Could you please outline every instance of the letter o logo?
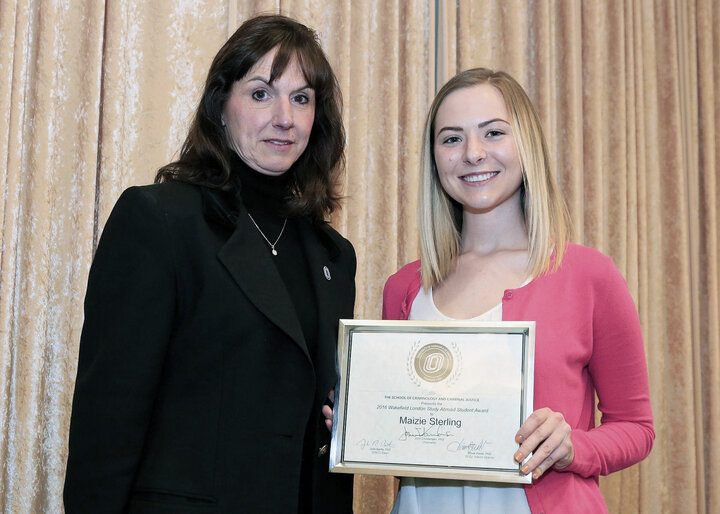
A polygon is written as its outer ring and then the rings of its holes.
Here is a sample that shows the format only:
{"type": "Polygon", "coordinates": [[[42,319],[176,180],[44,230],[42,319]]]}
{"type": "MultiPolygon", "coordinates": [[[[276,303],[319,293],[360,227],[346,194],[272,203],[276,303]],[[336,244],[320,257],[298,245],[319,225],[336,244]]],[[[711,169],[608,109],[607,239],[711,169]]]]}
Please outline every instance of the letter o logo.
{"type": "Polygon", "coordinates": [[[449,349],[443,345],[437,343],[433,343],[424,346],[417,351],[414,360],[414,367],[417,374],[424,380],[428,382],[438,382],[443,380],[449,376],[453,368],[453,356],[449,349]]]}

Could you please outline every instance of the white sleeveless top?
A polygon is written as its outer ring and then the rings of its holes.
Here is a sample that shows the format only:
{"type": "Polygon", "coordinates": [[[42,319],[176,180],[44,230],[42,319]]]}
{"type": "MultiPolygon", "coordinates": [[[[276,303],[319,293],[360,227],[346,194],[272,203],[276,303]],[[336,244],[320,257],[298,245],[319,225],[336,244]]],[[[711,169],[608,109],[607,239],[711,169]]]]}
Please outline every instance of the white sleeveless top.
{"type": "MultiPolygon", "coordinates": [[[[401,477],[400,488],[391,514],[436,514],[487,513],[530,514],[530,509],[522,485],[468,481],[401,477]]],[[[411,307],[408,319],[428,321],[433,320],[452,320],[437,309],[434,303],[431,288],[427,292],[421,288],[411,307]]],[[[467,321],[502,321],[502,302],[486,312],[467,321]]]]}

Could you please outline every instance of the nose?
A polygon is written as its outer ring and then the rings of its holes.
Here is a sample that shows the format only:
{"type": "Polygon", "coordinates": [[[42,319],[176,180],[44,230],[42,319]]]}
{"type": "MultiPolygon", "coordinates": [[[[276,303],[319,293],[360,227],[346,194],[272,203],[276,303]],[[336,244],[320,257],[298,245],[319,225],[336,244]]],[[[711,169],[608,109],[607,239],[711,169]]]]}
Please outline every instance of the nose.
{"type": "Polygon", "coordinates": [[[464,157],[465,161],[470,164],[474,164],[480,162],[486,158],[487,156],[486,148],[480,138],[474,135],[470,135],[467,139],[465,148],[464,157]]]}
{"type": "Polygon", "coordinates": [[[291,128],[294,124],[292,106],[289,99],[281,98],[275,103],[272,121],[273,125],[278,128],[287,129],[291,128]]]}

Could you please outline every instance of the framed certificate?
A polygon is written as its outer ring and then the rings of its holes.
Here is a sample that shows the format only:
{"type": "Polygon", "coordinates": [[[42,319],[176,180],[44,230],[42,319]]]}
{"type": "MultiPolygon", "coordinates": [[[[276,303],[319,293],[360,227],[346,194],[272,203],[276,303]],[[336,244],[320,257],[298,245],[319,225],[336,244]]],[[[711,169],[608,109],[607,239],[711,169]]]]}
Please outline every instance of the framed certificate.
{"type": "Polygon", "coordinates": [[[531,476],[522,474],[513,457],[519,446],[514,439],[517,430],[533,410],[534,356],[535,322],[438,322],[340,320],[339,339],[339,380],[334,411],[330,463],[332,472],[374,474],[521,483],[531,483],[531,476]]]}

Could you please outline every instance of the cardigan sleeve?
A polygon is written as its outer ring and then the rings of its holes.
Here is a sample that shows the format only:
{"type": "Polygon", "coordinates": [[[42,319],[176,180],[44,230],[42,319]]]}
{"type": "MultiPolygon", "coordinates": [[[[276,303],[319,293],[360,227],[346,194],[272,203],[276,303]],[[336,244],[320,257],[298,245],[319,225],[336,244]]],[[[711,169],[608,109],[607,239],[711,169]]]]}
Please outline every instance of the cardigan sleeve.
{"type": "Polygon", "coordinates": [[[159,382],[166,349],[172,330],[175,312],[175,276],[166,220],[153,197],[143,188],[131,188],[121,195],[104,229],[89,275],[70,430],[68,461],[64,492],[65,512],[123,512],[135,480],[159,382]]]}
{"type": "Polygon", "coordinates": [[[404,320],[408,318],[409,310],[409,304],[413,301],[419,290],[421,282],[420,269],[420,261],[414,261],[404,266],[394,274],[389,277],[384,286],[383,293],[382,320],[404,320]]]}
{"type": "Polygon", "coordinates": [[[394,320],[401,319],[401,314],[402,290],[398,287],[396,275],[392,275],[386,282],[383,291],[382,316],[382,320],[394,320]]]}
{"type": "Polygon", "coordinates": [[[609,258],[605,257],[607,266],[596,267],[593,288],[592,353],[588,367],[598,398],[598,409],[602,412],[601,425],[589,430],[574,429],[571,436],[575,451],[574,462],[563,471],[574,472],[586,477],[608,474],[639,462],[649,454],[655,437],[649,394],[647,368],[640,325],[636,309],[625,280],[609,258]]]}

